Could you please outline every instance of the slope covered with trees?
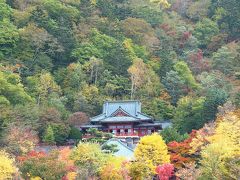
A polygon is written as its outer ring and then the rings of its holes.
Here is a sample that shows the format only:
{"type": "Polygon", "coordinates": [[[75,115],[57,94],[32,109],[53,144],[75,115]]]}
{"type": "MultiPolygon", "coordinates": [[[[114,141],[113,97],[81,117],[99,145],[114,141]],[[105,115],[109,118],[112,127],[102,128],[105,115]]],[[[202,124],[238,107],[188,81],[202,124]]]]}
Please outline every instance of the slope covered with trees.
{"type": "Polygon", "coordinates": [[[1,86],[0,94],[1,116],[1,134],[12,123],[25,126],[29,125],[39,133],[41,139],[50,125],[54,134],[60,128],[65,128],[65,133],[56,135],[55,139],[59,143],[64,142],[70,131],[68,127],[72,124],[67,120],[70,114],[76,112],[83,112],[89,116],[97,115],[101,109],[102,102],[106,100],[125,99],[139,99],[143,104],[144,111],[159,120],[167,120],[172,119],[178,131],[184,133],[201,128],[206,122],[214,120],[218,107],[230,100],[239,107],[239,52],[240,46],[238,41],[239,29],[239,13],[233,10],[239,8],[239,3],[233,0],[229,3],[223,0],[219,1],[188,1],[176,0],[168,1],[128,0],[117,1],[113,0],[101,1],[76,0],[12,1],[1,0],[0,35],[1,52],[0,56],[1,70],[0,74],[1,86]]]}
{"type": "MultiPolygon", "coordinates": [[[[220,107],[230,106],[236,109],[240,108],[240,9],[240,1],[235,0],[68,0],[0,0],[0,142],[7,152],[16,155],[25,155],[35,147],[39,142],[59,145],[63,144],[69,139],[81,140],[81,134],[73,127],[88,122],[88,117],[99,114],[103,101],[107,100],[130,99],[139,99],[142,103],[143,111],[160,121],[171,120],[174,126],[163,131],[162,136],[166,143],[178,140],[178,144],[168,144],[169,152],[176,155],[178,151],[175,146],[189,149],[192,136],[192,129],[202,129],[205,123],[214,122],[220,107]]],[[[224,121],[216,127],[216,135],[209,141],[211,145],[198,155],[203,157],[202,163],[209,167],[209,153],[213,153],[219,144],[217,138],[225,137],[223,127],[234,125],[224,121]]],[[[219,164],[220,168],[229,169],[231,158],[228,163],[219,164]]],[[[203,175],[207,176],[212,173],[207,169],[202,169],[203,175]]],[[[221,158],[225,158],[224,152],[217,152],[221,158]]],[[[121,167],[119,160],[115,160],[117,167],[121,167]]],[[[6,167],[8,173],[15,168],[6,167]]],[[[192,159],[192,154],[183,157],[192,159]]],[[[164,167],[157,168],[160,173],[164,167]]],[[[50,157],[44,155],[45,161],[50,157]]],[[[6,161],[12,162],[10,157],[6,161]]],[[[65,174],[62,170],[60,175],[65,174]]],[[[229,177],[225,172],[224,176],[229,177]]],[[[233,114],[239,112],[235,110],[233,114]]]]}

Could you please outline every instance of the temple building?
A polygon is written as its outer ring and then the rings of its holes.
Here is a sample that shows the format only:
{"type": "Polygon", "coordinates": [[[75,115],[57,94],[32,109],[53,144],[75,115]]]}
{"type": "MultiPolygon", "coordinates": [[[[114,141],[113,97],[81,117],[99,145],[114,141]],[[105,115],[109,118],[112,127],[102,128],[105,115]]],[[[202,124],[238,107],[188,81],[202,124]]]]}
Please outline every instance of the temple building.
{"type": "Polygon", "coordinates": [[[155,121],[153,118],[141,112],[141,105],[140,101],[132,100],[126,101],[108,101],[103,104],[103,111],[100,115],[90,118],[90,123],[85,125],[80,126],[81,130],[85,131],[90,128],[95,128],[101,131],[111,133],[117,138],[124,139],[134,138],[138,139],[143,136],[162,130],[165,127],[169,125],[169,123],[163,122],[163,123],[155,121]]]}

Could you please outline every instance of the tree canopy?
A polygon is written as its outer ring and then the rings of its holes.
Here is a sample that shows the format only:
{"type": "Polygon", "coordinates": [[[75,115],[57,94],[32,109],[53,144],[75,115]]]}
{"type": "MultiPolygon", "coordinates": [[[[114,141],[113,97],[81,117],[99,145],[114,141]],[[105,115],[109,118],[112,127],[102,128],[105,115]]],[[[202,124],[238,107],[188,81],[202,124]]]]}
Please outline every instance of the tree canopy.
{"type": "Polygon", "coordinates": [[[211,179],[211,174],[215,178],[238,179],[232,174],[237,174],[239,158],[235,153],[236,144],[234,135],[229,131],[237,132],[236,112],[240,105],[240,4],[240,0],[30,0],[0,0],[0,149],[6,151],[6,176],[1,179],[12,178],[13,167],[18,166],[19,172],[15,172],[18,179],[80,179],[79,171],[87,178],[119,179],[156,177],[169,178],[195,179],[201,176],[206,179],[211,179]],[[98,144],[81,142],[86,132],[92,136],[89,141],[102,143],[113,136],[109,134],[93,130],[84,132],[79,129],[81,125],[89,122],[89,118],[101,114],[103,101],[138,100],[142,103],[142,112],[159,122],[166,121],[171,122],[172,127],[165,129],[160,133],[162,137],[155,135],[144,137],[135,152],[137,161],[132,163],[105,155],[98,144]],[[33,151],[38,145],[57,146],[80,142],[78,146],[67,153],[68,160],[55,163],[64,153],[47,155],[33,151]],[[222,109],[233,113],[228,115],[221,114],[222,109]],[[236,124],[232,124],[223,118],[232,119],[236,124]],[[153,154],[144,150],[155,149],[153,154]],[[214,166],[209,162],[214,162],[220,166],[214,166]],[[172,177],[172,166],[174,166],[174,174],[172,177]],[[225,145],[220,144],[221,137],[225,145]],[[213,127],[208,124],[214,123],[213,127]],[[11,160],[16,156],[15,161],[11,160]]]}

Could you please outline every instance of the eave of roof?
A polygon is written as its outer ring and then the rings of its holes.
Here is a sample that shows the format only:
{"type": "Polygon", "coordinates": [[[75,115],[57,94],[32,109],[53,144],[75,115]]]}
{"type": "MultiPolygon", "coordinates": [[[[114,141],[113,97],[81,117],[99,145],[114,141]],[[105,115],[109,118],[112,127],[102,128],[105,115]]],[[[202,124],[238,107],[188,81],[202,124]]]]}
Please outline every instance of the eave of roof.
{"type": "Polygon", "coordinates": [[[155,126],[159,127],[162,127],[162,124],[160,123],[141,123],[143,124],[139,124],[134,127],[157,127],[155,126]]]}
{"type": "Polygon", "coordinates": [[[111,142],[117,141],[115,142],[117,142],[129,150],[133,152],[135,151],[133,149],[129,147],[118,139],[116,138],[112,138],[110,139],[101,145],[103,146],[111,142]]]}
{"type": "Polygon", "coordinates": [[[139,119],[134,117],[124,116],[117,116],[115,117],[108,117],[101,120],[100,121],[101,123],[116,122],[138,122],[142,120],[139,119]]]}
{"type": "Polygon", "coordinates": [[[145,114],[146,113],[138,112],[138,114],[142,115],[149,118],[149,119],[153,119],[154,118],[150,116],[145,114]]]}
{"type": "Polygon", "coordinates": [[[82,128],[101,128],[103,126],[101,125],[97,125],[87,124],[89,125],[85,125],[79,126],[82,128]]]}

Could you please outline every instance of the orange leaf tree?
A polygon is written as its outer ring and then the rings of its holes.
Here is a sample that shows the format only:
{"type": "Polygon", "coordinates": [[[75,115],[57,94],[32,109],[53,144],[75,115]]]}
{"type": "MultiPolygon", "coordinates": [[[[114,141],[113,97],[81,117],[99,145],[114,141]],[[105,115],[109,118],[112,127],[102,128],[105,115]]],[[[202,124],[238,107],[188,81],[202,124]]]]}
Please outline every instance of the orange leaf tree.
{"type": "Polygon", "coordinates": [[[174,167],[178,169],[184,167],[184,164],[186,164],[190,162],[194,161],[194,157],[190,152],[191,148],[190,143],[191,143],[193,138],[195,138],[197,131],[195,130],[193,130],[190,134],[189,138],[188,138],[182,142],[177,142],[175,141],[168,143],[168,150],[170,153],[170,159],[172,164],[174,164],[174,167]]]}

